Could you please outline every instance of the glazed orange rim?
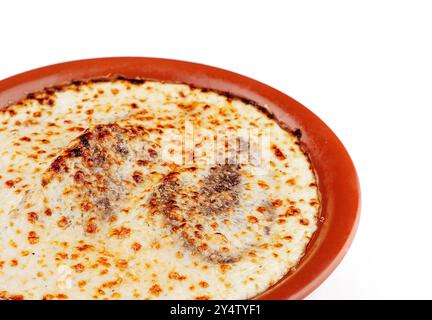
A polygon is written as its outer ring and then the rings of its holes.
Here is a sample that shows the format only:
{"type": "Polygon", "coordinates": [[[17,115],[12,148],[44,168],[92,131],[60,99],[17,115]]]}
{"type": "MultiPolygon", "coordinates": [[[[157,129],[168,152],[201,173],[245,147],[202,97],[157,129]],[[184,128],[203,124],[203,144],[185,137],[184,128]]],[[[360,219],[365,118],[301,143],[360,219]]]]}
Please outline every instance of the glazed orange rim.
{"type": "Polygon", "coordinates": [[[128,57],[81,60],[52,65],[23,73],[0,81],[0,109],[23,98],[29,93],[38,91],[47,87],[64,84],[74,81],[116,77],[139,78],[171,82],[178,82],[224,92],[253,101],[260,105],[268,107],[282,124],[292,130],[300,130],[302,146],[309,156],[316,173],[321,200],[321,209],[318,229],[308,245],[304,256],[294,271],[290,272],[274,285],[254,299],[303,299],[321,284],[338,265],[346,253],[353,239],[358,223],[360,211],[360,187],[355,168],[349,155],[341,142],[326,124],[300,103],[279,91],[255,80],[229,71],[196,63],[156,58],[128,57]]]}

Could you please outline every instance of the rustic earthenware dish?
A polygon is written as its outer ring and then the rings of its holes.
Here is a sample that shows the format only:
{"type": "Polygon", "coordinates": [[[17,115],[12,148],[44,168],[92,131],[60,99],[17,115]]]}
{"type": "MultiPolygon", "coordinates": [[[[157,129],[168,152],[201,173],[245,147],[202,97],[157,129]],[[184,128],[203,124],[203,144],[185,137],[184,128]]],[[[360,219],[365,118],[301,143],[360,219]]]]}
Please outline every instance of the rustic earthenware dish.
{"type": "Polygon", "coordinates": [[[0,81],[0,109],[19,100],[27,94],[50,86],[63,84],[76,80],[86,80],[98,78],[122,76],[130,78],[138,78],[184,83],[225,92],[251,100],[261,105],[266,105],[282,123],[292,130],[300,129],[302,145],[309,155],[317,175],[321,200],[320,220],[318,229],[308,246],[306,253],[295,270],[287,275],[277,283],[260,295],[255,299],[301,299],[305,297],[320,285],[338,265],[350,246],[358,223],[360,208],[360,190],[358,178],[352,161],[344,146],[326,124],[310,111],[292,98],[262,83],[238,74],[209,66],[187,62],[154,58],[124,57],[119,58],[102,58],[62,63],[26,72],[0,81]]]}

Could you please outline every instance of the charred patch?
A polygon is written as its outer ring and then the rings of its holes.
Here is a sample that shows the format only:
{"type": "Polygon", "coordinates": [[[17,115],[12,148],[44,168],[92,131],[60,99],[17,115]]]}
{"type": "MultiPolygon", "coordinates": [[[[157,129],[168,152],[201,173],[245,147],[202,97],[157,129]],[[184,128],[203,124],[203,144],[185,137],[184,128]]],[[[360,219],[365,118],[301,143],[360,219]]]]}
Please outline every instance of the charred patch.
{"type": "MultiPolygon", "coordinates": [[[[46,187],[55,179],[59,184],[66,183],[64,190],[77,203],[76,210],[80,211],[71,219],[80,220],[86,234],[91,234],[103,229],[97,226],[110,223],[116,219],[116,213],[119,209],[120,202],[126,193],[125,184],[129,177],[124,176],[121,172],[124,165],[128,162],[133,161],[135,155],[138,159],[147,157],[148,142],[143,139],[145,131],[134,128],[122,127],[117,124],[108,124],[104,125],[98,125],[85,131],[74,143],[52,162],[48,170],[42,175],[42,186],[46,187]],[[131,140],[136,139],[142,143],[142,147],[137,148],[134,143],[136,150],[132,148],[131,140]],[[72,179],[71,183],[69,179],[63,179],[66,175],[72,179]]],[[[141,183],[144,179],[143,174],[137,171],[133,175],[134,182],[141,183]]]]}
{"type": "Polygon", "coordinates": [[[231,215],[239,204],[240,200],[241,185],[240,166],[236,164],[223,164],[210,168],[207,176],[200,182],[201,186],[196,193],[192,192],[184,196],[192,200],[187,208],[181,207],[176,195],[182,195],[184,191],[178,172],[172,172],[165,177],[152,196],[150,202],[151,212],[165,215],[167,224],[171,229],[175,233],[182,239],[183,245],[194,253],[201,255],[211,262],[220,263],[233,263],[239,260],[242,253],[231,244],[229,239],[222,233],[218,231],[224,222],[232,219],[231,215]],[[215,227],[212,229],[208,229],[210,225],[215,227]],[[212,242],[211,246],[208,241],[212,242]]]}
{"type": "Polygon", "coordinates": [[[65,159],[61,156],[58,156],[50,166],[50,169],[57,173],[59,173],[63,171],[66,167],[65,163],[65,159]]]}
{"type": "Polygon", "coordinates": [[[89,141],[91,137],[91,133],[87,131],[87,132],[82,135],[79,137],[80,143],[83,147],[88,148],[90,147],[90,145],[89,141]]]}
{"type": "Polygon", "coordinates": [[[72,85],[77,86],[83,86],[81,85],[85,84],[85,82],[80,80],[75,80],[71,82],[72,85]]]}
{"type": "Polygon", "coordinates": [[[219,165],[211,168],[209,174],[204,181],[198,199],[199,204],[202,212],[209,215],[218,214],[225,212],[228,212],[238,205],[239,201],[239,192],[238,187],[240,183],[240,166],[236,164],[226,164],[224,165],[219,165]]]}
{"type": "MultiPolygon", "coordinates": [[[[139,78],[130,78],[122,76],[117,76],[116,79],[117,80],[129,82],[131,84],[138,85],[143,84],[147,81],[145,79],[139,78]]],[[[107,81],[107,79],[104,80],[107,81]]]]}
{"type": "Polygon", "coordinates": [[[128,82],[132,84],[137,85],[144,84],[145,82],[145,80],[136,78],[137,79],[127,79],[128,82]]]}
{"type": "Polygon", "coordinates": [[[298,139],[301,139],[302,137],[302,131],[299,129],[297,129],[292,132],[294,136],[298,139]]]}
{"type": "Polygon", "coordinates": [[[82,152],[81,148],[78,147],[76,148],[71,149],[69,154],[73,157],[78,157],[82,156],[82,152]]]}

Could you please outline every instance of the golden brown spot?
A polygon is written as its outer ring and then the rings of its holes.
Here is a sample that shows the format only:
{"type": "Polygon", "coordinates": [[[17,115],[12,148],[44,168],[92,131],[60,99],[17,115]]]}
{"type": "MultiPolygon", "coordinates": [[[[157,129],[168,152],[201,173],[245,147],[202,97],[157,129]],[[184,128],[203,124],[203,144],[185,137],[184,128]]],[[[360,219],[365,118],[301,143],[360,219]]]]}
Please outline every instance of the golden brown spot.
{"type": "Polygon", "coordinates": [[[97,294],[99,294],[93,297],[98,298],[98,295],[105,295],[105,291],[99,288],[98,290],[97,288],[97,294]]]}
{"type": "Polygon", "coordinates": [[[30,212],[28,213],[27,214],[27,219],[30,223],[34,224],[38,219],[39,217],[37,213],[35,212],[30,212]]]}
{"type": "Polygon", "coordinates": [[[143,180],[143,176],[142,172],[139,171],[135,171],[132,176],[134,181],[137,183],[141,183],[143,180]]]}
{"type": "Polygon", "coordinates": [[[33,244],[37,244],[39,241],[39,237],[35,231],[30,231],[28,234],[28,242],[33,245],[33,244]]]}
{"type": "Polygon", "coordinates": [[[94,206],[93,203],[85,201],[81,203],[81,209],[86,212],[87,212],[93,209],[94,206]]]}
{"type": "Polygon", "coordinates": [[[56,260],[64,260],[68,258],[68,254],[64,252],[58,252],[56,255],[56,260]]]}
{"type": "Polygon", "coordinates": [[[110,267],[112,265],[107,261],[109,260],[105,257],[99,257],[97,261],[99,263],[106,267],[110,267]]]}
{"type": "Polygon", "coordinates": [[[97,232],[98,229],[96,223],[95,224],[96,218],[90,218],[86,223],[85,227],[85,231],[88,233],[93,233],[97,232]]]}
{"type": "Polygon", "coordinates": [[[81,127],[73,127],[66,129],[71,132],[81,132],[85,130],[85,128],[81,127]]]}
{"type": "Polygon", "coordinates": [[[202,288],[206,288],[210,286],[209,285],[208,283],[204,281],[200,281],[199,284],[202,288]]]}
{"type": "Polygon", "coordinates": [[[285,211],[285,216],[292,216],[297,215],[301,212],[300,209],[299,209],[294,206],[289,206],[286,212],[285,211]]]}
{"type": "Polygon", "coordinates": [[[111,289],[116,286],[120,285],[122,282],[122,278],[117,278],[117,279],[103,283],[102,286],[103,288],[107,288],[111,289]]]}
{"type": "Polygon", "coordinates": [[[276,157],[280,160],[285,160],[286,158],[286,157],[283,153],[276,145],[272,145],[272,147],[271,147],[276,157]]]}
{"type": "Polygon", "coordinates": [[[214,222],[209,225],[213,228],[211,229],[217,229],[218,228],[218,224],[215,222],[214,222]]]}
{"type": "Polygon", "coordinates": [[[131,232],[131,229],[123,226],[119,227],[121,228],[115,229],[111,232],[111,237],[114,237],[118,239],[123,239],[129,237],[131,232]]]}
{"type": "Polygon", "coordinates": [[[199,296],[195,297],[195,300],[210,300],[210,297],[206,295],[202,295],[204,296],[199,296]]]}
{"type": "Polygon", "coordinates": [[[256,252],[255,251],[251,251],[247,254],[252,257],[256,257],[256,252]]]}
{"type": "Polygon", "coordinates": [[[301,224],[306,226],[309,225],[309,220],[306,218],[301,218],[299,221],[301,224]]]}
{"type": "Polygon", "coordinates": [[[57,226],[61,228],[64,228],[68,226],[69,222],[68,218],[64,216],[62,216],[57,222],[57,226]]]}
{"type": "Polygon", "coordinates": [[[158,154],[156,150],[149,148],[148,151],[149,155],[151,155],[149,156],[153,158],[157,157],[158,154]]]}
{"type": "Polygon", "coordinates": [[[131,249],[135,251],[135,252],[139,251],[142,247],[142,245],[140,243],[136,242],[134,243],[133,243],[131,247],[133,248],[131,249]]]}
{"type": "Polygon", "coordinates": [[[22,137],[18,140],[26,142],[30,142],[31,140],[31,138],[27,137],[22,137]]]}
{"type": "Polygon", "coordinates": [[[15,184],[13,180],[9,180],[5,182],[6,186],[10,188],[14,187],[14,183],[15,184]]]}
{"type": "Polygon", "coordinates": [[[85,268],[83,264],[79,263],[71,267],[76,271],[74,272],[81,273],[83,272],[85,268]]]}
{"type": "Polygon", "coordinates": [[[258,223],[259,220],[254,216],[251,215],[247,217],[248,222],[253,224],[258,223]]]}
{"type": "Polygon", "coordinates": [[[283,200],[280,199],[276,199],[272,201],[273,208],[274,207],[279,207],[283,204],[283,200]]]}
{"type": "Polygon", "coordinates": [[[255,210],[261,213],[264,213],[268,212],[267,208],[263,207],[259,207],[255,210]]]}
{"type": "Polygon", "coordinates": [[[153,286],[149,288],[149,292],[154,295],[157,296],[159,296],[162,291],[161,287],[158,285],[157,284],[153,285],[153,286]]]}
{"type": "Polygon", "coordinates": [[[168,276],[169,279],[172,279],[180,281],[184,280],[188,277],[178,274],[180,273],[174,272],[170,272],[168,276]]]}
{"type": "Polygon", "coordinates": [[[78,246],[76,247],[78,251],[85,251],[89,249],[93,249],[95,247],[92,245],[88,244],[84,244],[80,246],[78,246]]]}
{"type": "Polygon", "coordinates": [[[309,203],[311,206],[315,206],[319,204],[319,202],[317,200],[313,199],[312,200],[311,199],[309,203]]]}
{"type": "Polygon", "coordinates": [[[288,184],[293,186],[296,185],[296,179],[294,178],[290,178],[292,179],[289,179],[285,182],[288,184]]]}
{"type": "Polygon", "coordinates": [[[115,262],[117,263],[115,263],[117,268],[123,270],[127,268],[128,266],[128,261],[124,259],[120,259],[115,262]]]}
{"type": "Polygon", "coordinates": [[[225,264],[221,264],[220,267],[221,272],[224,273],[230,270],[231,268],[231,266],[225,264]]]}
{"type": "Polygon", "coordinates": [[[145,166],[149,164],[149,161],[145,160],[137,160],[137,164],[140,166],[145,166]]]}
{"type": "Polygon", "coordinates": [[[269,189],[269,187],[267,183],[261,180],[260,181],[259,179],[258,184],[262,189],[267,190],[269,189]]]}

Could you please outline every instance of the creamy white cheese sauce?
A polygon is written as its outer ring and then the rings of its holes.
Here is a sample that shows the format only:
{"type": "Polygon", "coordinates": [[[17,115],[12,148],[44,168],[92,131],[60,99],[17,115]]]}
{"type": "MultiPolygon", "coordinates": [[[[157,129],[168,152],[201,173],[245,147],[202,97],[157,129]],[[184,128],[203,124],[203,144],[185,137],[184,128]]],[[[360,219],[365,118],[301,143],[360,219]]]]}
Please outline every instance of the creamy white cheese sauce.
{"type": "MultiPolygon", "coordinates": [[[[5,109],[0,115],[0,299],[245,299],[254,297],[279,280],[299,262],[317,226],[319,203],[316,180],[307,156],[300,148],[296,137],[258,108],[239,99],[228,98],[221,94],[180,84],[117,80],[77,84],[37,94],[5,109]],[[95,126],[115,124],[121,128],[144,128],[133,138],[129,131],[118,135],[128,152],[119,150],[106,173],[94,163],[87,167],[83,156],[68,157],[73,147],[82,141],[76,139],[87,132],[95,132],[95,126]],[[210,172],[226,159],[240,165],[227,188],[205,189],[210,172]],[[177,173],[174,191],[167,196],[179,206],[173,212],[187,222],[178,223],[167,212],[167,205],[155,199],[156,208],[150,204],[167,175],[177,173]],[[82,168],[91,183],[81,185],[76,175],[82,168]],[[56,173],[53,164],[60,155],[65,167],[56,173]],[[232,151],[229,147],[233,141],[239,149],[232,151]],[[46,175],[53,179],[44,185],[46,175]]],[[[111,148],[109,139],[105,152],[111,148]]],[[[214,175],[216,180],[227,177],[214,175]]]]}

